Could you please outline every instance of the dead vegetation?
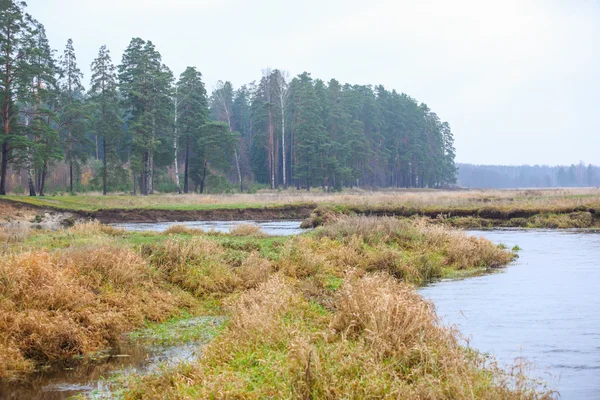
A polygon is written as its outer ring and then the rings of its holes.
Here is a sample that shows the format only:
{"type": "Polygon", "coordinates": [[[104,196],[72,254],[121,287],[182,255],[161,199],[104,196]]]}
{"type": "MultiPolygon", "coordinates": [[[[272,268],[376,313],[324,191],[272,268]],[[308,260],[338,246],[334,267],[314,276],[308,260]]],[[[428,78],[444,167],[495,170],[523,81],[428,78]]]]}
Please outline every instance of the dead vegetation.
{"type": "Polygon", "coordinates": [[[523,376],[504,373],[478,355],[462,347],[458,332],[442,327],[432,307],[417,294],[412,286],[401,283],[386,274],[355,274],[350,271],[344,286],[333,297],[335,306],[331,312],[321,309],[305,299],[293,281],[277,273],[256,289],[244,292],[230,304],[231,319],[228,328],[206,348],[204,357],[198,363],[181,367],[170,373],[133,378],[128,381],[127,399],[185,398],[296,398],[301,399],[376,398],[537,399],[550,398],[551,392],[541,389],[523,376]]]}
{"type": "Polygon", "coordinates": [[[124,378],[124,397],[133,399],[192,398],[440,398],[531,399],[549,397],[549,392],[537,388],[520,372],[512,374],[501,371],[483,357],[465,347],[457,331],[442,326],[431,304],[423,300],[412,286],[443,275],[446,269],[474,269],[505,265],[514,255],[483,239],[476,239],[421,220],[363,217],[341,217],[311,234],[291,238],[283,242],[259,236],[255,229],[243,229],[249,236],[191,234],[187,228],[174,228],[165,235],[156,234],[140,245],[127,244],[127,239],[147,240],[142,234],[134,234],[92,223],[56,232],[51,237],[70,240],[73,245],[57,250],[16,248],[0,260],[0,354],[0,378],[33,368],[36,363],[61,361],[109,346],[121,334],[148,321],[162,321],[183,310],[193,310],[200,301],[217,302],[229,319],[228,326],[205,350],[199,361],[155,374],[124,378]]]}
{"type": "Polygon", "coordinates": [[[0,261],[0,331],[3,341],[0,351],[0,360],[4,361],[0,367],[0,377],[15,372],[32,369],[35,364],[68,360],[73,357],[102,349],[117,339],[120,334],[140,325],[146,320],[163,321],[181,309],[191,307],[195,301],[189,294],[164,286],[148,263],[136,252],[130,249],[100,244],[57,252],[44,250],[28,251],[4,255],[0,261]]]}

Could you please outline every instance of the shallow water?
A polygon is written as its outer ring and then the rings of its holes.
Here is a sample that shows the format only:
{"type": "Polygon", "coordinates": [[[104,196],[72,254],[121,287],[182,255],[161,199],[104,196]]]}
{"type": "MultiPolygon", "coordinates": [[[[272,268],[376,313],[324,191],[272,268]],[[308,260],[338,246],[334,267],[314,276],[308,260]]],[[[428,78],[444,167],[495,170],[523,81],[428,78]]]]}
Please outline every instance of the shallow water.
{"type": "Polygon", "coordinates": [[[561,395],[561,399],[600,399],[600,233],[512,230],[508,231],[481,231],[469,233],[486,237],[494,242],[522,248],[519,259],[500,273],[454,281],[442,281],[422,289],[421,294],[434,302],[438,313],[446,323],[457,325],[463,334],[470,338],[470,345],[478,350],[491,353],[502,363],[511,363],[518,357],[523,356],[536,365],[535,375],[546,379],[561,395]]]}
{"type": "MultiPolygon", "coordinates": [[[[0,400],[64,400],[81,393],[86,393],[94,398],[112,398],[110,378],[116,374],[147,373],[155,372],[164,367],[173,367],[180,363],[193,361],[200,355],[203,343],[188,343],[173,345],[144,345],[136,341],[124,341],[103,357],[99,357],[96,361],[75,362],[69,367],[53,367],[47,370],[29,375],[24,381],[10,382],[0,382],[0,400]]],[[[222,318],[216,317],[200,317],[188,320],[188,324],[205,323],[219,324],[223,322],[222,318]]]]}
{"type": "Polygon", "coordinates": [[[202,229],[206,231],[213,230],[217,232],[228,233],[230,229],[238,225],[247,224],[257,225],[267,234],[277,236],[283,236],[296,235],[306,231],[305,229],[300,229],[301,220],[282,220],[280,221],[198,221],[176,222],[137,223],[133,223],[113,224],[113,226],[122,228],[131,231],[154,231],[161,232],[173,225],[183,225],[190,228],[202,229]]]}

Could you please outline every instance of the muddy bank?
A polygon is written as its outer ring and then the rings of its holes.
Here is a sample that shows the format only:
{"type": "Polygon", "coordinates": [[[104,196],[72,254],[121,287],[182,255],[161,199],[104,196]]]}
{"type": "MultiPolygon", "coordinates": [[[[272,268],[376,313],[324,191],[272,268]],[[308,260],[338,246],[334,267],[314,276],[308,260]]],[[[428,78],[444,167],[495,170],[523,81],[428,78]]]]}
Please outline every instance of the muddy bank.
{"type": "Polygon", "coordinates": [[[291,205],[287,206],[258,208],[234,209],[192,210],[171,210],[149,209],[110,209],[100,210],[86,214],[86,217],[98,220],[103,223],[142,222],[199,221],[227,221],[250,220],[272,220],[295,219],[303,219],[308,217],[314,209],[316,205],[291,205]]]}
{"type": "Polygon", "coordinates": [[[396,207],[361,207],[349,206],[338,208],[318,206],[309,217],[302,222],[302,228],[316,227],[322,225],[338,215],[388,216],[405,218],[424,217],[434,222],[458,228],[493,228],[497,227],[516,228],[546,228],[553,229],[576,228],[600,228],[600,209],[584,206],[529,209],[515,207],[511,208],[503,208],[485,207],[468,209],[447,207],[441,208],[422,209],[402,206],[396,207]]]}
{"type": "Polygon", "coordinates": [[[6,201],[0,201],[0,226],[11,227],[15,226],[32,228],[49,229],[57,229],[61,227],[74,225],[73,224],[84,217],[75,212],[58,210],[45,207],[39,207],[6,201]]]}
{"type": "Polygon", "coordinates": [[[303,219],[310,216],[318,204],[310,204],[275,206],[266,206],[262,208],[252,208],[188,210],[172,210],[137,208],[125,209],[102,209],[90,212],[57,208],[43,207],[25,204],[13,201],[0,199],[0,224],[15,223],[27,224],[70,225],[78,220],[95,219],[103,223],[137,223],[183,221],[230,221],[253,220],[274,220],[303,219]]]}

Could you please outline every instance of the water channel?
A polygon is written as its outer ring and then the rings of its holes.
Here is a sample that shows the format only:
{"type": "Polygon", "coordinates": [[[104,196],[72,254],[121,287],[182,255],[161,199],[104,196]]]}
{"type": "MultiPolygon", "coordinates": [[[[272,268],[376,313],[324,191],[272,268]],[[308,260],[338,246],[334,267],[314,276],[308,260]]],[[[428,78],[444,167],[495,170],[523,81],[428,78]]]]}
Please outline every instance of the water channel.
{"type": "Polygon", "coordinates": [[[238,225],[249,224],[256,225],[260,227],[262,231],[269,235],[282,236],[296,235],[306,231],[300,228],[301,221],[297,220],[278,220],[274,221],[198,221],[176,222],[137,223],[131,223],[113,224],[113,226],[122,228],[131,231],[153,231],[162,232],[174,225],[182,225],[189,228],[201,229],[205,231],[214,231],[224,233],[228,233],[230,229],[238,225]]]}
{"type": "Polygon", "coordinates": [[[536,365],[535,375],[543,378],[559,391],[562,399],[600,399],[600,233],[555,231],[507,230],[469,232],[512,247],[517,244],[521,249],[518,260],[499,273],[454,281],[444,281],[432,284],[421,290],[421,294],[434,302],[438,313],[447,324],[455,324],[468,337],[473,348],[493,354],[503,364],[510,364],[520,355],[536,365]]]}

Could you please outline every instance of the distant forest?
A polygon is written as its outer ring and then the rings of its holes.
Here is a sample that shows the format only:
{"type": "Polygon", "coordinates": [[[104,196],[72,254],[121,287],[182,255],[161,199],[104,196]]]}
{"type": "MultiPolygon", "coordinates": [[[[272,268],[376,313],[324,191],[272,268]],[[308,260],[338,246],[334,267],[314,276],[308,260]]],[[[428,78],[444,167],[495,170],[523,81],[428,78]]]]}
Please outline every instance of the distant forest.
{"type": "Polygon", "coordinates": [[[290,79],[282,69],[264,69],[259,80],[236,88],[229,82],[218,82],[212,93],[208,93],[202,80],[201,67],[189,66],[177,79],[164,61],[152,42],[138,38],[132,38],[117,66],[112,60],[109,49],[102,45],[90,68],[90,87],[84,88],[84,70],[78,65],[73,41],[69,40],[58,58],[51,47],[42,24],[26,13],[23,1],[6,0],[0,9],[0,115],[3,126],[1,137],[0,195],[12,190],[41,196],[48,191],[79,191],[83,190],[122,191],[147,195],[156,191],[167,192],[247,191],[257,187],[277,188],[290,186],[300,188],[322,187],[327,190],[340,190],[344,187],[439,187],[456,182],[454,139],[450,127],[425,105],[405,94],[379,86],[342,84],[335,79],[325,82],[305,72],[290,79]]]}
{"type": "Polygon", "coordinates": [[[600,167],[581,162],[568,166],[541,166],[537,165],[531,166],[518,166],[478,165],[468,164],[457,164],[458,170],[458,186],[470,188],[517,188],[572,187],[600,187],[600,167]]]}

